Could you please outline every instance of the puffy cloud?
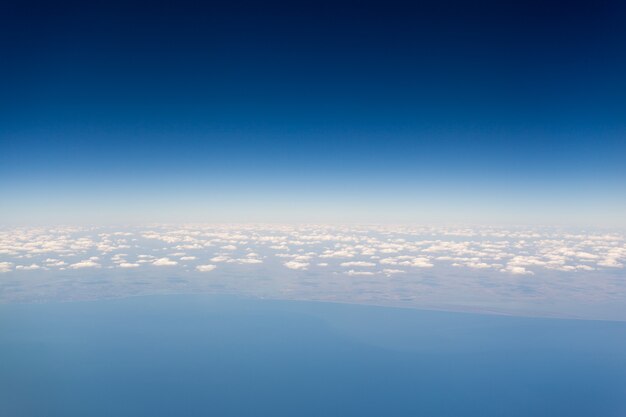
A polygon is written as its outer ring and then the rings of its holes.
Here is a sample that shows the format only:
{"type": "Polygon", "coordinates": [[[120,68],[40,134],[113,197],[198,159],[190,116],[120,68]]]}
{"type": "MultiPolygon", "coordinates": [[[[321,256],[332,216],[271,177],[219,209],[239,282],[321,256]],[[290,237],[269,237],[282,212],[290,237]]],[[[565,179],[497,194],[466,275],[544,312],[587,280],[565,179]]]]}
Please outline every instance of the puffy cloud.
{"type": "Polygon", "coordinates": [[[504,272],[508,272],[515,275],[534,275],[534,273],[533,272],[528,270],[524,267],[518,266],[514,266],[510,265],[500,271],[504,272]]]}
{"type": "Polygon", "coordinates": [[[284,262],[284,266],[290,269],[298,270],[302,270],[306,269],[309,265],[309,263],[307,262],[289,261],[285,263],[284,262]]]}
{"type": "Polygon", "coordinates": [[[383,273],[387,275],[399,274],[406,273],[406,271],[398,269],[383,269],[383,273]]]}
{"type": "Polygon", "coordinates": [[[368,271],[360,271],[351,270],[344,272],[344,273],[351,276],[369,276],[374,275],[374,272],[368,271]]]}
{"type": "Polygon", "coordinates": [[[0,273],[4,273],[8,272],[12,270],[12,265],[14,265],[10,262],[0,262],[0,273]]]}
{"type": "Polygon", "coordinates": [[[578,270],[591,271],[595,270],[596,269],[588,265],[577,265],[575,268],[578,270]]]}
{"type": "Polygon", "coordinates": [[[376,266],[376,263],[364,261],[351,261],[349,262],[344,262],[340,264],[340,266],[345,267],[372,267],[376,266]]]}
{"type": "Polygon", "coordinates": [[[210,259],[213,262],[227,262],[230,258],[227,256],[222,255],[218,255],[210,259]]]}
{"type": "Polygon", "coordinates": [[[456,262],[452,264],[452,265],[456,267],[468,267],[474,269],[487,269],[492,268],[497,266],[500,267],[503,265],[496,264],[494,265],[483,262],[469,261],[467,262],[462,263],[456,262]]]}
{"type": "Polygon", "coordinates": [[[422,257],[415,257],[408,255],[403,255],[390,258],[385,258],[380,260],[380,264],[387,265],[407,266],[423,268],[429,268],[434,266],[428,258],[422,257]]]}
{"type": "Polygon", "coordinates": [[[89,260],[85,260],[69,265],[69,268],[73,269],[90,268],[96,268],[101,266],[97,263],[92,260],[88,259],[89,260]]]}
{"type": "Polygon", "coordinates": [[[597,255],[586,252],[584,252],[580,251],[582,252],[577,252],[576,255],[578,258],[585,259],[597,259],[600,257],[597,255]]]}
{"type": "Polygon", "coordinates": [[[216,265],[211,264],[207,264],[205,265],[198,265],[196,268],[197,271],[204,272],[209,272],[214,270],[215,268],[216,270],[216,265]]]}
{"type": "Polygon", "coordinates": [[[322,255],[321,253],[320,258],[351,258],[355,256],[354,252],[348,250],[342,249],[344,250],[326,250],[322,255]]]}
{"type": "Polygon", "coordinates": [[[622,268],[623,266],[624,265],[615,258],[608,257],[610,258],[606,258],[599,262],[598,263],[599,266],[607,267],[612,268],[622,268]]]}
{"type": "MultiPolygon", "coordinates": [[[[416,258],[411,261],[409,265],[413,267],[425,268],[429,268],[435,266],[428,260],[430,259],[426,258],[420,257],[421,258],[416,258]]],[[[400,263],[400,265],[406,265],[406,263],[400,263]]]]}
{"type": "Polygon", "coordinates": [[[44,262],[45,262],[47,266],[63,266],[67,263],[58,259],[51,258],[47,258],[44,262]]]}
{"type": "Polygon", "coordinates": [[[169,258],[165,257],[164,258],[160,258],[151,263],[156,266],[174,266],[178,264],[178,262],[176,261],[170,260],[169,258]]]}
{"type": "Polygon", "coordinates": [[[509,266],[546,266],[549,262],[544,260],[537,256],[514,256],[508,263],[509,266]]]}
{"type": "Polygon", "coordinates": [[[118,266],[122,268],[135,268],[140,266],[140,264],[139,263],[135,263],[123,262],[121,264],[120,262],[118,266]]]}
{"type": "Polygon", "coordinates": [[[40,266],[36,264],[32,264],[30,265],[18,265],[16,266],[16,270],[36,270],[41,269],[41,266],[40,266]]]}
{"type": "Polygon", "coordinates": [[[228,261],[228,262],[242,264],[260,264],[264,262],[260,259],[254,258],[240,258],[238,259],[233,259],[228,261]]]}

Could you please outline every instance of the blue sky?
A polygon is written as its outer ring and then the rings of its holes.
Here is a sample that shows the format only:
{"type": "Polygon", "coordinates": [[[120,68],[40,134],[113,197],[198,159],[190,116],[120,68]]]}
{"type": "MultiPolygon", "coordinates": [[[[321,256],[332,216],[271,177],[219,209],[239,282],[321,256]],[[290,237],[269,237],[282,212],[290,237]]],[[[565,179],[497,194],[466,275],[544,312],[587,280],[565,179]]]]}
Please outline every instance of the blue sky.
{"type": "Polygon", "coordinates": [[[0,103],[0,212],[4,223],[182,221],[468,222],[568,224],[625,227],[626,198],[625,133],[626,13],[620,2],[522,2],[503,5],[492,2],[436,4],[312,3],[255,5],[247,2],[173,5],[136,2],[100,5],[63,4],[33,8],[7,7],[2,24],[3,50],[8,62],[0,71],[3,94],[0,103]]]}

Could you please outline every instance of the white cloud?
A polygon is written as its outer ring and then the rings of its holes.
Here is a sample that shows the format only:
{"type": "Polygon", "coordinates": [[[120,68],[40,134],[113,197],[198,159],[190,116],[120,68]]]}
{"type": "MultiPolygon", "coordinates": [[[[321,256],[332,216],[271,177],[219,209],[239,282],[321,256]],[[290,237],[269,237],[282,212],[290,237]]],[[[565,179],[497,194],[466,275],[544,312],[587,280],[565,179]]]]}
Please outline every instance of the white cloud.
{"type": "Polygon", "coordinates": [[[36,264],[32,264],[30,265],[18,265],[16,266],[16,270],[37,270],[42,268],[38,265],[36,264]]]}
{"type": "MultiPolygon", "coordinates": [[[[421,258],[416,258],[411,261],[409,265],[414,267],[425,268],[429,268],[434,266],[427,258],[419,257],[421,258]]],[[[406,265],[405,263],[401,263],[401,265],[406,265]]]]}
{"type": "Polygon", "coordinates": [[[0,273],[4,273],[8,272],[12,270],[12,265],[14,265],[10,262],[0,262],[0,273]]]}
{"type": "Polygon", "coordinates": [[[577,265],[575,268],[578,270],[593,271],[595,268],[592,267],[587,265],[577,265]]]}
{"type": "Polygon", "coordinates": [[[580,251],[582,252],[577,252],[576,255],[578,258],[585,259],[597,259],[600,257],[597,255],[586,252],[584,252],[580,251]]]}
{"type": "Polygon", "coordinates": [[[518,266],[514,266],[510,265],[500,271],[504,272],[508,272],[515,275],[534,275],[534,273],[533,272],[528,270],[524,267],[518,266]]]}
{"type": "Polygon", "coordinates": [[[383,269],[383,273],[388,274],[386,275],[390,275],[397,274],[406,273],[406,271],[398,269],[383,269]]]}
{"type": "Polygon", "coordinates": [[[284,267],[285,266],[290,269],[298,270],[302,270],[307,269],[308,265],[310,264],[306,262],[291,261],[284,263],[284,267]]]}
{"type": "Polygon", "coordinates": [[[225,262],[229,260],[230,258],[226,256],[222,255],[219,255],[209,259],[213,262],[225,262]]]}
{"type": "Polygon", "coordinates": [[[597,263],[600,266],[614,268],[620,268],[624,265],[615,258],[607,258],[597,263]]]}
{"type": "Polygon", "coordinates": [[[171,260],[168,258],[166,257],[155,260],[152,264],[156,266],[174,266],[178,264],[178,262],[171,260]]]}
{"type": "Polygon", "coordinates": [[[369,276],[374,275],[374,273],[370,271],[360,271],[351,270],[344,272],[344,273],[351,276],[369,276]]]}
{"type": "Polygon", "coordinates": [[[350,262],[344,262],[340,264],[340,266],[345,267],[372,267],[376,266],[376,263],[363,261],[352,261],[350,262]]]}
{"type": "Polygon", "coordinates": [[[229,261],[229,262],[241,264],[260,264],[264,262],[260,259],[254,258],[240,258],[238,259],[233,259],[229,261]]]}
{"type": "Polygon", "coordinates": [[[101,266],[97,263],[92,260],[84,260],[70,265],[69,264],[69,268],[73,269],[90,268],[96,268],[101,266]]]}
{"type": "Polygon", "coordinates": [[[209,272],[214,270],[215,268],[216,270],[216,265],[208,264],[204,265],[198,265],[195,269],[201,272],[209,272]]]}
{"type": "Polygon", "coordinates": [[[343,249],[345,250],[335,250],[337,251],[329,250],[325,251],[321,256],[320,254],[320,258],[350,258],[354,257],[354,253],[350,251],[343,249]]]}
{"type": "Polygon", "coordinates": [[[474,269],[488,269],[493,267],[495,266],[484,262],[469,261],[467,262],[462,263],[456,262],[452,264],[452,265],[456,267],[468,267],[474,269]]]}
{"type": "Polygon", "coordinates": [[[135,268],[140,266],[140,264],[139,263],[135,263],[123,262],[118,265],[118,266],[122,268],[135,268]]]}
{"type": "Polygon", "coordinates": [[[398,256],[389,258],[385,258],[380,260],[380,264],[387,265],[392,265],[407,266],[423,268],[429,268],[434,266],[428,258],[422,257],[415,257],[408,255],[398,256]]]}

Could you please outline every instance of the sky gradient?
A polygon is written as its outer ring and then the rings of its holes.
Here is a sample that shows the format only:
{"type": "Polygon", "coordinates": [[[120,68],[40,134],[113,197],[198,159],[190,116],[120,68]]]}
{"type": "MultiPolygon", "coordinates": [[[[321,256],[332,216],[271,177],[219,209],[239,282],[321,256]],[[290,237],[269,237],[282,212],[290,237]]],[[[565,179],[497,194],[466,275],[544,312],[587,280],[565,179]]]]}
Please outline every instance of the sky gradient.
{"type": "Polygon", "coordinates": [[[262,2],[184,2],[106,2],[2,5],[1,46],[5,63],[0,66],[0,214],[3,224],[170,221],[413,222],[525,223],[626,227],[626,40],[626,7],[618,2],[438,2],[416,4],[352,2],[262,2]]]}

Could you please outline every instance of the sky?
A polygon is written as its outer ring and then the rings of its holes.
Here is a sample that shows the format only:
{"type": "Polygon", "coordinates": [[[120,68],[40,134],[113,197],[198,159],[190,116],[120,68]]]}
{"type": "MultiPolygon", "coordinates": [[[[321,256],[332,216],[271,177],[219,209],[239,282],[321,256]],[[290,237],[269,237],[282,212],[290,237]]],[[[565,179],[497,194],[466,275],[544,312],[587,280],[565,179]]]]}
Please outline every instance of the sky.
{"type": "Polygon", "coordinates": [[[0,14],[0,91],[0,220],[1,224],[187,222],[308,222],[540,224],[626,228],[626,26],[626,6],[620,1],[467,2],[454,0],[445,2],[170,2],[4,2],[0,14]]]}

